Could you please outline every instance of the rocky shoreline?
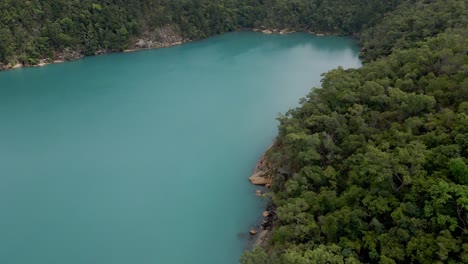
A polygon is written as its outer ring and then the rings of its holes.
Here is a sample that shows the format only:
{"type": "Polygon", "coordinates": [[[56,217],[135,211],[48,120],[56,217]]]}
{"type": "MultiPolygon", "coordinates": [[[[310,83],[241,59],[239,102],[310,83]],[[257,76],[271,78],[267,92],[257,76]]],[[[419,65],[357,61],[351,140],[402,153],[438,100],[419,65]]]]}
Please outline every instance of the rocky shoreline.
{"type": "MultiPolygon", "coordinates": [[[[251,235],[253,241],[252,244],[253,247],[260,246],[264,246],[267,242],[271,236],[271,231],[273,227],[273,223],[277,220],[276,209],[270,202],[262,213],[262,219],[260,223],[255,227],[249,230],[249,234],[251,235]]],[[[266,188],[270,188],[272,185],[272,167],[267,155],[268,151],[273,147],[274,143],[269,146],[265,152],[260,158],[255,167],[252,174],[249,178],[249,180],[253,185],[258,186],[263,186],[266,188]]],[[[256,189],[256,196],[265,197],[266,194],[263,189],[256,189]]]]}
{"type": "MultiPolygon", "coordinates": [[[[141,50],[153,49],[170,47],[192,41],[189,39],[183,39],[178,28],[171,25],[155,29],[152,31],[143,33],[140,38],[130,38],[131,43],[128,49],[120,50],[109,50],[103,49],[95,51],[94,56],[114,53],[131,52],[141,50]]],[[[58,52],[53,55],[52,58],[45,58],[41,59],[35,64],[24,64],[20,63],[10,64],[6,64],[0,63],[0,71],[28,67],[42,67],[50,64],[54,64],[77,60],[86,57],[80,49],[73,50],[69,48],[65,48],[62,52],[58,52]]]]}
{"type": "MultiPolygon", "coordinates": [[[[286,34],[296,33],[299,32],[292,29],[285,28],[285,29],[265,28],[253,28],[252,31],[267,34],[277,34],[281,35],[286,34]]],[[[327,32],[321,32],[303,31],[298,31],[301,33],[308,33],[314,35],[318,37],[327,36],[338,36],[339,34],[327,32]]]]}
{"type": "MultiPolygon", "coordinates": [[[[171,47],[193,41],[192,39],[185,39],[181,36],[180,31],[177,27],[171,26],[165,26],[167,27],[158,28],[150,32],[144,32],[140,38],[131,38],[131,44],[128,49],[120,50],[99,50],[94,53],[94,55],[101,55],[113,53],[124,53],[145,50],[171,47]]],[[[64,51],[54,54],[53,58],[44,58],[39,60],[37,64],[23,64],[19,63],[11,64],[6,64],[0,63],[0,71],[15,69],[26,67],[42,67],[50,64],[54,64],[77,60],[86,56],[79,50],[73,50],[67,47],[64,51]]],[[[260,28],[249,28],[243,30],[248,31],[259,32],[265,34],[280,34],[278,35],[296,33],[297,31],[290,29],[260,28]]],[[[320,33],[304,31],[299,31],[312,34],[318,37],[335,35],[339,34],[327,33],[320,33]]]]}

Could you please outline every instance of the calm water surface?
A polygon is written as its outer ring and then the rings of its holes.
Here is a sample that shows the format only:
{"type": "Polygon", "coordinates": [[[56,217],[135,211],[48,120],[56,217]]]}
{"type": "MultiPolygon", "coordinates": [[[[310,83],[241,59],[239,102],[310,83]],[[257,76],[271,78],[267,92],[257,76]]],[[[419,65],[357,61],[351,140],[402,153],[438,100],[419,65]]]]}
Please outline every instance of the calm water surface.
{"type": "Polygon", "coordinates": [[[320,74],[338,66],[359,68],[358,49],[352,41],[336,37],[315,37],[306,34],[268,35],[253,33],[233,33],[171,48],[88,58],[69,63],[9,71],[0,73],[0,260],[1,264],[169,264],[173,263],[218,264],[237,263],[241,253],[248,243],[247,230],[258,221],[262,204],[247,179],[257,159],[271,142],[277,131],[277,114],[297,105],[298,99],[306,95],[312,86],[320,85],[320,74]]]}

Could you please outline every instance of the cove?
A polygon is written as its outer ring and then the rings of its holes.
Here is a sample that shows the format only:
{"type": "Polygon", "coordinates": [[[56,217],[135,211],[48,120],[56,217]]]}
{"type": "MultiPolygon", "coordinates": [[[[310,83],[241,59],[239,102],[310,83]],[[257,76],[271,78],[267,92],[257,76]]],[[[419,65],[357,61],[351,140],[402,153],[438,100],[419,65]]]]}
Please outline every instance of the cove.
{"type": "Polygon", "coordinates": [[[250,185],[248,178],[258,158],[275,137],[277,130],[276,115],[298,105],[299,98],[304,97],[313,86],[319,86],[322,73],[338,66],[359,68],[358,48],[352,40],[336,37],[317,37],[307,34],[271,35],[249,32],[227,34],[171,48],[92,57],[68,63],[0,72],[0,262],[9,264],[98,263],[103,264],[154,263],[235,264],[248,244],[248,229],[257,223],[262,211],[262,201],[255,196],[256,187],[250,185]]]}

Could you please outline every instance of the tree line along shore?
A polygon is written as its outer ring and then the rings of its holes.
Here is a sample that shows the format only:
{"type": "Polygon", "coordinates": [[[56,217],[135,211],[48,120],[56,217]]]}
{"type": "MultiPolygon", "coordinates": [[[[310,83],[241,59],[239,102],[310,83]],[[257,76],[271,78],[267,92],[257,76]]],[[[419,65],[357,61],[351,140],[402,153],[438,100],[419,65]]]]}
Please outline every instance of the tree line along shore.
{"type": "Polygon", "coordinates": [[[52,0],[43,1],[35,0],[25,1],[5,0],[0,2],[0,68],[7,68],[71,60],[86,56],[133,49],[168,46],[174,43],[200,39],[215,35],[247,28],[264,30],[285,29],[320,33],[327,32],[349,35],[373,24],[395,7],[402,0],[389,0],[384,4],[376,0],[363,1],[355,0],[323,0],[319,1],[301,0],[288,1],[272,0],[138,0],[123,1],[103,0],[96,1],[52,0]]]}
{"type": "Polygon", "coordinates": [[[272,184],[268,192],[276,218],[270,231],[269,238],[242,256],[241,264],[369,263],[468,263],[468,47],[467,10],[465,1],[403,1],[373,26],[358,32],[364,64],[360,69],[336,69],[324,74],[321,87],[315,88],[301,101],[301,105],[279,117],[279,132],[274,145],[264,154],[269,162],[268,174],[263,174],[272,184]]]}
{"type": "Polygon", "coordinates": [[[0,2],[0,68],[16,65],[33,65],[137,48],[152,48],[165,43],[178,43],[247,28],[273,33],[277,29],[292,31],[338,34],[357,38],[361,46],[362,69],[346,69],[339,68],[324,74],[321,87],[314,88],[301,102],[300,106],[278,117],[279,133],[273,146],[265,154],[269,164],[268,175],[258,175],[266,178],[271,201],[267,217],[271,218],[266,229],[271,229],[268,239],[242,256],[241,264],[365,263],[468,263],[468,28],[466,1],[462,0],[234,0],[183,0],[77,1],[69,0],[25,1],[5,0],[0,2]]]}

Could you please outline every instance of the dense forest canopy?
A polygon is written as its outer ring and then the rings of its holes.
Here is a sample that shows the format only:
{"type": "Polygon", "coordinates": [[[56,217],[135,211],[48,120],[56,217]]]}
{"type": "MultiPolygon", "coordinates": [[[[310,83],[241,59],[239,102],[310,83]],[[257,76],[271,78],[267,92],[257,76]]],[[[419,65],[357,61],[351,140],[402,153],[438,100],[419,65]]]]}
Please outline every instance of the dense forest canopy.
{"type": "Polygon", "coordinates": [[[315,89],[301,101],[301,106],[279,117],[280,125],[276,145],[267,153],[274,165],[274,184],[270,193],[278,218],[273,229],[272,239],[265,249],[259,248],[243,255],[242,263],[294,264],[325,263],[468,263],[468,45],[467,10],[464,1],[440,1],[405,2],[374,26],[363,30],[361,35],[366,63],[362,68],[345,70],[341,68],[331,71],[324,75],[321,89],[315,89]]]}
{"type": "Polygon", "coordinates": [[[352,34],[380,20],[386,12],[395,8],[401,0],[391,0],[383,2],[378,0],[258,0],[132,0],[125,1],[105,0],[31,0],[27,1],[3,0],[0,3],[0,63],[7,64],[37,64],[40,59],[57,57],[57,53],[68,53],[72,51],[85,55],[90,55],[105,51],[119,51],[129,47],[131,38],[153,31],[157,28],[169,25],[179,29],[178,33],[186,39],[198,39],[243,28],[286,28],[304,31],[332,32],[346,34],[352,34]]]}
{"type": "Polygon", "coordinates": [[[394,11],[386,15],[376,26],[364,29],[360,36],[361,44],[366,52],[365,61],[375,60],[376,58],[390,54],[392,49],[402,49],[417,46],[419,41],[424,40],[425,38],[434,36],[450,28],[455,28],[466,27],[468,21],[467,16],[466,1],[454,0],[441,1],[410,1],[404,2],[394,11]]]}
{"type": "Polygon", "coordinates": [[[185,39],[197,39],[244,28],[272,28],[319,32],[329,32],[357,36],[362,46],[363,67],[359,69],[335,69],[325,74],[320,89],[313,89],[307,97],[301,100],[301,106],[279,117],[280,125],[276,144],[267,154],[273,165],[273,185],[270,192],[278,219],[274,224],[271,239],[267,245],[244,254],[241,261],[245,264],[258,263],[279,264],[334,263],[468,263],[468,28],[466,0],[162,0],[32,0],[28,1],[2,0],[0,4],[0,64],[36,64],[40,60],[71,52],[90,56],[103,51],[118,51],[128,48],[132,40],[156,29],[171,26],[185,39]]]}

